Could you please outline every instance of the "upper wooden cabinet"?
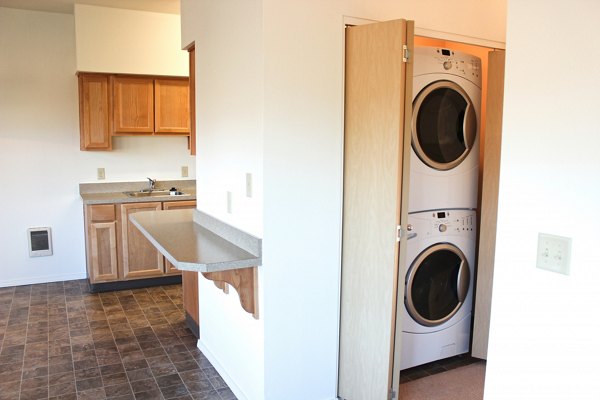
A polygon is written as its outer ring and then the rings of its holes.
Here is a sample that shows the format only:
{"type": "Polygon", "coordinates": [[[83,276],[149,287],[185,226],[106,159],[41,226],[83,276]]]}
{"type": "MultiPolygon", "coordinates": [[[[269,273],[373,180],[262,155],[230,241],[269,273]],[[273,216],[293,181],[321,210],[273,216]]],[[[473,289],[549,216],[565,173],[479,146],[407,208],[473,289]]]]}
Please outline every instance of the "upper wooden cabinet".
{"type": "Polygon", "coordinates": [[[129,77],[116,76],[112,78],[113,86],[114,118],[113,117],[114,129],[114,133],[154,133],[154,92],[153,88],[154,82],[152,78],[129,77]]]}
{"type": "Polygon", "coordinates": [[[154,80],[155,121],[155,133],[190,134],[190,91],[188,79],[164,78],[154,80]]]}
{"type": "Polygon", "coordinates": [[[78,78],[79,90],[80,134],[80,146],[81,150],[111,150],[111,143],[110,110],[111,106],[110,85],[109,76],[104,74],[79,74],[78,78]]]}
{"type": "Polygon", "coordinates": [[[112,150],[111,137],[123,135],[183,135],[187,136],[191,135],[190,96],[189,78],[185,77],[168,77],[91,73],[78,73],[79,93],[81,150],[112,150]]]}

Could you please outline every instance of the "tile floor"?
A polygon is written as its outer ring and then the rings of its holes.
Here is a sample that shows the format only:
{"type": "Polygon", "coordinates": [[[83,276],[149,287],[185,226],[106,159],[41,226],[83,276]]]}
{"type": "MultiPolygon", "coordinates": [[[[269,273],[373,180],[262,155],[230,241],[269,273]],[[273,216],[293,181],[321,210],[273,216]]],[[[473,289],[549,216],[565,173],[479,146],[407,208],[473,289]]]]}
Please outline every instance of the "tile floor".
{"type": "Polygon", "coordinates": [[[85,280],[78,280],[34,285],[0,288],[0,400],[59,399],[69,400],[80,399],[163,399],[234,400],[235,396],[209,362],[196,347],[196,339],[185,325],[182,303],[181,285],[162,286],[150,288],[91,294],[85,280]]]}
{"type": "Polygon", "coordinates": [[[482,361],[478,359],[471,357],[467,354],[463,354],[429,363],[404,370],[400,374],[400,384],[420,379],[421,378],[433,375],[482,361]]]}

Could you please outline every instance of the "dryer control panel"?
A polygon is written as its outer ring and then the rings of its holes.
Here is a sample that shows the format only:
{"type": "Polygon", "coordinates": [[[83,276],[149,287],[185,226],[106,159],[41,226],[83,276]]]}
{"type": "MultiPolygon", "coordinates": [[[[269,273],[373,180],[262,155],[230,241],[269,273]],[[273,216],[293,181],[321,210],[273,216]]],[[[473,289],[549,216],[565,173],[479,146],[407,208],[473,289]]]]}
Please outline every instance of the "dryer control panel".
{"type": "Polygon", "coordinates": [[[482,72],[481,61],[478,57],[459,51],[443,48],[420,46],[414,48],[414,75],[419,75],[437,73],[445,73],[463,77],[481,87],[481,76],[482,72]]]}
{"type": "Polygon", "coordinates": [[[412,227],[412,231],[423,237],[435,237],[449,235],[474,236],[476,229],[476,212],[472,210],[438,210],[434,211],[427,211],[413,214],[409,214],[409,221],[412,227]]]}

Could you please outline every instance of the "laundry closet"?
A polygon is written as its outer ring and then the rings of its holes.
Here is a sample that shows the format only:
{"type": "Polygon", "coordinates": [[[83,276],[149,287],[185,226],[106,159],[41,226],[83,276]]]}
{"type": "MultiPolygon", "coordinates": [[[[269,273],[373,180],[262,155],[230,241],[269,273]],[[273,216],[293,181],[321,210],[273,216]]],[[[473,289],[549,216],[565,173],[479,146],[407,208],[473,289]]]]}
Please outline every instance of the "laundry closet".
{"type": "Polygon", "coordinates": [[[474,357],[486,358],[491,295],[500,143],[504,53],[493,48],[414,36],[413,21],[397,20],[346,28],[344,195],[340,345],[339,397],[346,400],[396,398],[401,370],[451,356],[471,352],[474,357]],[[441,130],[454,133],[445,137],[436,137],[441,130]],[[493,92],[488,104],[488,89],[493,92]]]}

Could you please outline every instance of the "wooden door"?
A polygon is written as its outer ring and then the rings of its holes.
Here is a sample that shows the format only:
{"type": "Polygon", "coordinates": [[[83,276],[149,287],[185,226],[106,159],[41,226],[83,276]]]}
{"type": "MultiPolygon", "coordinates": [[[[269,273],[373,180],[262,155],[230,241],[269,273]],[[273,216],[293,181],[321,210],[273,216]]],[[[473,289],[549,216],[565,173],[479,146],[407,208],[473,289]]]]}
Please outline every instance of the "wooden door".
{"type": "Polygon", "coordinates": [[[114,76],[112,81],[113,87],[113,104],[114,115],[113,128],[115,133],[147,133],[152,134],[154,131],[154,99],[153,78],[137,77],[114,76]]]}
{"type": "Polygon", "coordinates": [[[88,276],[91,283],[117,280],[119,278],[118,269],[117,242],[115,206],[112,204],[105,204],[101,205],[86,205],[85,212],[88,276]]]}
{"type": "MultiPolygon", "coordinates": [[[[181,201],[163,202],[163,210],[191,209],[196,209],[196,200],[191,200],[189,201],[181,201]]],[[[178,270],[172,263],[165,259],[165,274],[181,274],[182,271],[178,270]]]]}
{"type": "Polygon", "coordinates": [[[494,265],[499,184],[500,158],[503,108],[505,52],[500,49],[489,53],[486,129],[485,145],[483,150],[484,156],[480,214],[479,247],[476,288],[475,292],[474,321],[472,348],[472,356],[487,360],[487,355],[494,265]]]}
{"type": "Polygon", "coordinates": [[[79,91],[79,108],[80,130],[80,150],[111,150],[112,146],[111,139],[110,116],[110,111],[111,103],[109,93],[109,76],[102,74],[94,74],[82,73],[78,75],[79,91]]]}
{"type": "Polygon", "coordinates": [[[190,134],[190,104],[189,79],[185,78],[164,78],[162,79],[155,79],[154,84],[155,112],[155,133],[181,134],[190,134]]]}
{"type": "Polygon", "coordinates": [[[405,247],[406,239],[397,240],[398,224],[407,222],[407,207],[401,207],[402,199],[407,199],[406,186],[408,174],[406,153],[409,149],[410,137],[409,132],[411,101],[412,62],[403,62],[403,46],[407,46],[408,53],[412,50],[413,21],[398,20],[346,28],[344,184],[342,270],[339,380],[338,395],[346,400],[374,400],[387,399],[392,383],[395,337],[395,323],[397,298],[403,297],[403,286],[398,287],[399,250],[405,247]]]}
{"type": "Polygon", "coordinates": [[[125,203],[120,205],[120,215],[119,215],[121,231],[122,263],[122,279],[132,279],[164,276],[164,257],[158,251],[144,236],[135,225],[129,221],[129,215],[137,212],[148,211],[157,211],[161,210],[161,202],[149,202],[147,203],[125,203]]]}

